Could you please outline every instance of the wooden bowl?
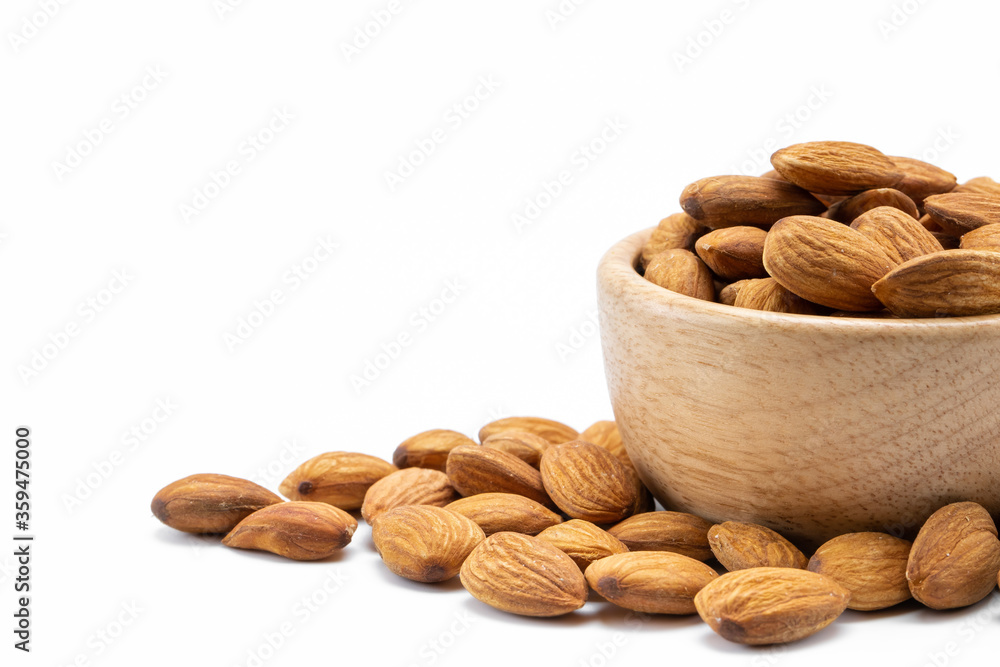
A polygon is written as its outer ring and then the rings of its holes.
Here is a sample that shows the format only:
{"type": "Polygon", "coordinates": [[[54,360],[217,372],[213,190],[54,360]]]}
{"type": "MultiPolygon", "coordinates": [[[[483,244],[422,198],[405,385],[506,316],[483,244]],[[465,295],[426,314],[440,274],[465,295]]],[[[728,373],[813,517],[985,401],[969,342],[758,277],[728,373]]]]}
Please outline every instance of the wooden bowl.
{"type": "Polygon", "coordinates": [[[930,513],[949,502],[970,500],[983,504],[995,517],[1000,511],[1000,316],[906,320],[823,317],[762,312],[703,301],[668,291],[644,280],[636,271],[640,252],[652,229],[619,241],[602,259],[598,272],[600,327],[610,397],[626,448],[644,482],[666,508],[694,513],[712,521],[737,520],[761,523],[812,547],[842,533],[873,530],[911,537],[930,513]]]}

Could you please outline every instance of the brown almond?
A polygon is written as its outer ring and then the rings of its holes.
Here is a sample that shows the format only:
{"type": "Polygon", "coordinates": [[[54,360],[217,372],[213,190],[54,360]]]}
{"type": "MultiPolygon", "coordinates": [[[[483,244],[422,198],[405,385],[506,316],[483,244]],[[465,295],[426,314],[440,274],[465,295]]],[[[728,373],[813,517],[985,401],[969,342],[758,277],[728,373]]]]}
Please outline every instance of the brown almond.
{"type": "Polygon", "coordinates": [[[955,187],[951,192],[954,193],[968,193],[986,195],[1000,197],[1000,183],[989,177],[984,176],[971,179],[968,181],[955,187]]]}
{"type": "Polygon", "coordinates": [[[550,445],[549,441],[537,435],[524,431],[505,431],[488,437],[482,442],[483,446],[507,452],[521,459],[533,467],[538,467],[543,453],[550,445]]]}
{"type": "Polygon", "coordinates": [[[358,525],[354,517],[342,510],[326,503],[293,501],[271,505],[255,512],[244,519],[221,541],[224,545],[235,548],[266,551],[294,560],[305,561],[320,560],[331,556],[349,544],[358,525]]]}
{"type": "Polygon", "coordinates": [[[960,247],[963,249],[978,250],[987,250],[1000,251],[1000,224],[991,224],[978,228],[963,235],[960,241],[960,247]]]}
{"type": "Polygon", "coordinates": [[[539,503],[520,495],[508,493],[481,493],[453,501],[445,507],[476,522],[487,536],[499,532],[518,532],[530,535],[535,535],[562,522],[562,517],[539,503]]]}
{"type": "Polygon", "coordinates": [[[893,156],[891,159],[902,176],[893,187],[907,195],[918,206],[922,206],[924,200],[929,196],[951,192],[957,186],[957,180],[954,175],[941,168],[923,161],[911,158],[893,156]]]}
{"type": "Polygon", "coordinates": [[[645,268],[654,255],[667,250],[678,249],[683,249],[694,252],[695,241],[709,229],[688,215],[682,212],[673,214],[661,220],[642,249],[641,258],[641,265],[645,268]]]}
{"type": "Polygon", "coordinates": [[[486,537],[481,528],[474,522],[462,515],[446,508],[424,505],[395,507],[379,515],[372,526],[372,539],[375,547],[388,569],[399,576],[415,581],[430,583],[444,581],[457,575],[467,557],[486,537]]]}
{"type": "Polygon", "coordinates": [[[688,250],[676,249],[662,252],[652,257],[644,273],[646,280],[671,291],[691,297],[709,301],[714,300],[715,290],[711,272],[701,259],[688,250]]]}
{"type": "Polygon", "coordinates": [[[219,474],[195,474],[173,482],[156,493],[151,504],[152,513],[164,524],[181,531],[199,534],[227,533],[248,516],[265,507],[282,502],[280,497],[268,490],[248,480],[219,474]]]}
{"type": "Polygon", "coordinates": [[[729,571],[734,571],[752,568],[769,567],[803,569],[807,567],[809,561],[802,552],[778,533],[761,525],[743,522],[728,521],[711,527],[708,532],[708,540],[712,552],[720,563],[729,571]]]}
{"type": "Polygon", "coordinates": [[[810,560],[808,566],[809,570],[829,577],[852,592],[848,609],[866,611],[884,609],[910,599],[911,595],[906,578],[907,561],[912,542],[883,533],[873,532],[861,532],[842,535],[832,539],[820,546],[810,560]]]}
{"type": "Polygon", "coordinates": [[[609,601],[622,608],[646,613],[684,615],[696,613],[694,601],[695,595],[719,575],[711,568],[702,562],[676,553],[663,551],[644,551],[614,555],[595,562],[586,569],[585,576],[592,589],[609,601]]]}
{"type": "Polygon", "coordinates": [[[716,275],[725,280],[734,281],[744,279],[767,277],[767,273],[763,265],[763,248],[767,232],[757,227],[735,226],[715,230],[701,237],[696,244],[696,253],[716,275]]]}
{"type": "Polygon", "coordinates": [[[712,556],[707,536],[711,523],[692,514],[670,511],[654,511],[635,515],[609,528],[608,532],[623,542],[632,551],[664,551],[676,553],[702,561],[706,560],[712,556]]]}
{"type": "Polygon", "coordinates": [[[627,546],[609,533],[590,522],[577,519],[570,520],[548,528],[538,534],[538,538],[551,544],[565,553],[584,571],[591,563],[615,554],[624,553],[630,551],[627,546]]]}
{"type": "Polygon", "coordinates": [[[364,454],[338,451],[321,454],[306,461],[289,474],[279,487],[280,493],[291,500],[302,501],[324,502],[345,510],[358,510],[364,501],[365,495],[371,485],[397,470],[396,466],[376,457],[364,454]]]}
{"type": "Polygon", "coordinates": [[[462,434],[452,430],[440,429],[434,429],[420,433],[405,440],[396,448],[393,458],[393,462],[399,469],[414,467],[444,471],[448,455],[452,449],[460,445],[475,445],[475,441],[462,434]]]}
{"type": "Polygon", "coordinates": [[[550,617],[569,613],[584,606],[588,596],[587,584],[579,568],[567,554],[541,539],[517,533],[501,532],[488,537],[474,549],[465,561],[460,572],[462,584],[475,598],[499,610],[515,614],[538,617],[550,617]]]}
{"type": "Polygon", "coordinates": [[[578,439],[604,448],[621,460],[631,462],[625,449],[617,423],[611,420],[602,420],[596,422],[580,433],[578,439]]]}
{"type": "Polygon", "coordinates": [[[764,250],[764,264],[771,276],[787,289],[808,301],[840,310],[857,311],[881,310],[882,305],[871,291],[872,285],[890,271],[895,264],[881,248],[858,231],[837,222],[809,216],[793,216],[779,221],[768,234],[764,250]]]}
{"type": "Polygon", "coordinates": [[[943,507],[930,516],[920,530],[910,551],[906,572],[906,576],[912,596],[925,605],[934,609],[948,609],[969,606],[983,599],[996,588],[1000,567],[1000,542],[997,538],[997,528],[990,514],[979,504],[972,502],[958,502],[943,507]]]}
{"type": "Polygon", "coordinates": [[[512,454],[496,449],[479,446],[460,446],[452,451],[447,464],[447,475],[455,489],[463,496],[472,496],[477,494],[495,492],[521,495],[546,506],[551,506],[552,502],[545,491],[540,472],[512,454]]]}
{"type": "Polygon", "coordinates": [[[408,468],[388,475],[371,486],[366,495],[360,512],[369,525],[381,514],[392,508],[413,505],[429,505],[443,507],[456,499],[457,495],[446,474],[439,471],[421,468],[408,468]]]}
{"type": "Polygon", "coordinates": [[[481,443],[492,435],[506,431],[526,431],[542,437],[552,444],[558,444],[576,439],[579,435],[576,430],[558,421],[537,417],[510,417],[496,420],[482,427],[478,435],[481,443]]]}
{"type": "Polygon", "coordinates": [[[771,157],[771,164],[785,179],[813,193],[836,195],[851,195],[870,189],[893,187],[900,179],[902,175],[890,158],[871,146],[851,142],[831,141],[820,141],[796,144],[777,151],[771,157]]]}
{"type": "Polygon", "coordinates": [[[850,226],[867,237],[885,251],[894,262],[900,264],[913,258],[944,250],[936,238],[913,217],[895,208],[883,206],[868,211],[858,216],[850,226]]]}
{"type": "Polygon", "coordinates": [[[895,268],[872,286],[873,293],[891,311],[899,317],[910,318],[983,315],[1000,313],[1000,252],[956,249],[943,251],[915,258],[895,268]]]}
{"type": "Polygon", "coordinates": [[[741,280],[724,286],[717,292],[717,301],[723,304],[733,306],[742,287],[750,282],[749,280],[741,280]]]}
{"type": "Polygon", "coordinates": [[[968,193],[950,193],[928,197],[924,202],[925,210],[945,233],[958,237],[974,229],[990,224],[1000,223],[1000,196],[968,193]]]}
{"type": "Polygon", "coordinates": [[[572,518],[581,519],[600,524],[619,521],[634,512],[638,502],[640,490],[637,479],[619,459],[602,447],[582,441],[575,441],[550,447],[542,457],[540,471],[545,490],[556,506],[572,518]]]}
{"type": "Polygon", "coordinates": [[[829,625],[845,610],[852,593],[835,581],[822,575],[800,569],[762,567],[726,573],[706,585],[695,597],[695,605],[700,616],[714,631],[727,640],[742,644],[759,645],[787,643],[808,637],[829,625]]]}
{"type": "Polygon", "coordinates": [[[862,192],[831,207],[828,213],[827,218],[846,224],[850,224],[859,216],[870,210],[881,207],[891,207],[900,211],[914,219],[918,219],[920,215],[917,206],[910,197],[897,190],[889,188],[882,188],[862,192]]]}
{"type": "Polygon", "coordinates": [[[732,305],[738,307],[764,311],[812,315],[820,314],[816,305],[802,298],[786,289],[773,278],[768,278],[748,280],[742,284],[732,305]]]}
{"type": "Polygon", "coordinates": [[[716,228],[746,225],[769,227],[781,218],[793,215],[815,215],[827,208],[808,192],[786,181],[750,176],[717,176],[701,179],[687,186],[681,194],[680,203],[685,212],[693,218],[711,228],[716,228]]]}

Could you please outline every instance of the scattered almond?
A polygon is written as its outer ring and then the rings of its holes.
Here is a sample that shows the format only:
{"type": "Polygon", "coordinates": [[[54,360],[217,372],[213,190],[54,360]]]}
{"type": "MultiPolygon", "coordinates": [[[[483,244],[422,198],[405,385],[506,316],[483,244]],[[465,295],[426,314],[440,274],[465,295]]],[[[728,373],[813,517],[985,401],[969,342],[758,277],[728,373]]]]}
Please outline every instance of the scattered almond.
{"type": "Polygon", "coordinates": [[[573,519],[548,528],[538,534],[538,538],[551,544],[565,553],[584,571],[591,563],[615,554],[628,552],[628,547],[614,536],[590,522],[577,519],[573,519]]]}
{"type": "Polygon", "coordinates": [[[972,605],[989,595],[996,588],[1000,566],[1000,542],[997,537],[997,528],[990,514],[979,504],[972,502],[958,502],[943,507],[930,516],[920,530],[909,553],[906,575],[912,596],[925,605],[934,609],[949,609],[972,605]]]}
{"type": "Polygon", "coordinates": [[[870,210],[858,216],[851,224],[851,228],[856,230],[878,245],[897,265],[911,259],[943,250],[941,245],[934,236],[913,217],[895,208],[882,206],[870,210]]]}
{"type": "Polygon", "coordinates": [[[637,480],[619,459],[602,447],[582,441],[575,441],[550,447],[542,457],[540,470],[544,488],[556,506],[572,518],[581,519],[597,523],[612,523],[620,520],[635,511],[640,490],[637,480]]]}
{"type": "Polygon", "coordinates": [[[539,466],[542,454],[550,445],[549,441],[535,434],[525,431],[505,431],[487,437],[483,442],[482,446],[504,451],[517,457],[535,468],[539,466]]]}
{"type": "Polygon", "coordinates": [[[435,429],[422,432],[404,441],[396,448],[393,458],[393,462],[399,469],[414,467],[444,471],[448,455],[452,449],[460,445],[475,445],[475,441],[462,434],[452,430],[435,429]]]}
{"type": "Polygon", "coordinates": [[[960,246],[963,249],[976,250],[987,250],[1000,251],[1000,224],[990,224],[976,229],[965,234],[961,237],[960,246]]]}
{"type": "Polygon", "coordinates": [[[644,551],[614,555],[594,562],[585,571],[586,578],[592,589],[609,601],[623,608],[646,613],[665,614],[692,614],[696,612],[694,601],[695,595],[719,575],[711,568],[702,562],[676,553],[663,551],[644,551]]]}
{"type": "Polygon", "coordinates": [[[395,466],[379,458],[364,454],[338,451],[325,453],[312,458],[298,466],[279,486],[279,492],[290,500],[324,502],[345,510],[355,510],[361,507],[369,487],[379,480],[397,470],[395,466]]]}
{"type": "Polygon", "coordinates": [[[820,546],[808,563],[809,570],[829,577],[852,592],[848,609],[867,611],[883,609],[910,599],[911,595],[906,578],[907,561],[912,542],[883,533],[873,532],[861,532],[842,535],[832,539],[820,546]]]}
{"type": "Polygon", "coordinates": [[[802,552],[778,533],[764,526],[743,522],[730,521],[710,527],[707,537],[712,552],[720,563],[729,571],[734,571],[753,568],[768,567],[805,569],[809,561],[802,552]]]}
{"type": "Polygon", "coordinates": [[[248,480],[217,474],[196,474],[173,482],[156,493],[151,504],[152,513],[164,524],[181,531],[200,534],[227,533],[249,515],[267,506],[282,502],[280,497],[268,490],[248,480]]]}
{"type": "Polygon", "coordinates": [[[241,521],[222,541],[224,545],[235,548],[266,551],[294,560],[305,561],[319,560],[332,556],[350,543],[358,524],[354,518],[345,511],[325,503],[293,501],[274,504],[254,512],[241,521]]]}
{"type": "Polygon", "coordinates": [[[742,281],[733,304],[737,307],[764,311],[810,315],[819,314],[818,306],[789,291],[773,278],[767,278],[742,281]]]}
{"type": "Polygon", "coordinates": [[[382,513],[392,508],[413,505],[430,505],[442,507],[456,499],[457,495],[446,474],[439,471],[421,468],[408,468],[388,475],[371,486],[366,495],[361,509],[361,513],[366,522],[370,524],[382,513]]]}
{"type": "Polygon", "coordinates": [[[661,220],[644,246],[641,255],[641,266],[646,267],[653,256],[667,250],[678,249],[683,249],[694,252],[695,241],[709,229],[685,213],[676,213],[661,220]]]}
{"type": "Polygon", "coordinates": [[[451,502],[446,508],[462,515],[475,522],[488,535],[499,532],[518,532],[530,535],[535,535],[562,522],[561,517],[544,506],[524,496],[508,493],[480,493],[451,502]]]}
{"type": "Polygon", "coordinates": [[[576,439],[579,435],[576,430],[560,422],[548,419],[536,417],[509,417],[493,421],[481,428],[478,435],[481,443],[492,435],[506,431],[524,431],[532,433],[545,439],[551,444],[558,444],[576,439]]]}
{"type": "Polygon", "coordinates": [[[709,522],[692,514],[670,511],[659,511],[637,514],[609,528],[608,532],[623,542],[632,551],[664,551],[676,553],[702,561],[706,560],[712,556],[708,540],[708,531],[713,525],[709,522]]]}
{"type": "Polygon", "coordinates": [[[956,177],[945,170],[920,160],[904,157],[892,157],[891,159],[902,177],[892,187],[908,195],[917,206],[922,206],[926,197],[952,191],[957,185],[956,177]]]}
{"type": "Polygon", "coordinates": [[[552,506],[542,482],[542,476],[539,471],[512,454],[496,449],[480,446],[461,446],[453,449],[448,459],[447,475],[455,489],[463,496],[472,496],[477,494],[493,492],[518,494],[546,506],[552,506]]]}
{"type": "Polygon", "coordinates": [[[542,539],[517,533],[501,532],[488,537],[473,550],[462,566],[460,574],[463,586],[477,599],[499,610],[526,616],[549,617],[569,613],[583,606],[588,596],[587,584],[579,568],[567,554],[542,539]]]}
{"type": "Polygon", "coordinates": [[[706,585],[695,597],[695,605],[700,616],[714,631],[727,640],[743,644],[756,645],[779,644],[799,640],[816,633],[830,624],[846,609],[851,597],[850,591],[828,577],[804,570],[787,568],[759,567],[726,573],[706,585]]]}
{"type": "Polygon", "coordinates": [[[913,219],[918,219],[920,215],[917,207],[913,200],[905,194],[889,187],[866,191],[842,201],[830,208],[828,217],[833,220],[847,224],[851,224],[857,217],[873,209],[881,207],[889,207],[900,211],[913,219]]]}
{"type": "Polygon", "coordinates": [[[390,509],[379,515],[372,525],[372,540],[384,563],[393,573],[410,580],[429,583],[447,580],[458,574],[466,558],[486,537],[483,531],[475,522],[449,509],[426,505],[412,505],[390,509]]]}

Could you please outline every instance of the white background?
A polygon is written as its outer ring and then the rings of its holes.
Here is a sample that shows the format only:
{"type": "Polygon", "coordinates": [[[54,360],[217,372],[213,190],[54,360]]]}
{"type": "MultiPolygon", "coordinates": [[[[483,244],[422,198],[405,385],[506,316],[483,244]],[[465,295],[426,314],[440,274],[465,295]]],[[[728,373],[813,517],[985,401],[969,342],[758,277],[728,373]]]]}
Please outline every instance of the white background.
{"type": "MultiPolygon", "coordinates": [[[[831,629],[785,650],[752,650],[723,642],[695,617],[636,620],[599,601],[562,620],[537,621],[497,613],[469,597],[457,582],[427,587],[396,578],[381,566],[365,526],[339,560],[308,564],[230,549],[162,527],[149,513],[149,501],[160,486],[191,473],[212,471],[260,479],[272,488],[301,460],[327,450],[354,450],[389,457],[400,440],[428,428],[453,428],[470,434],[498,415],[538,414],[579,427],[610,416],[595,320],[595,263],[612,243],[678,209],[677,196],[686,183],[707,175],[768,170],[764,156],[780,145],[814,139],[855,139],[894,154],[928,158],[966,178],[998,174],[996,2],[841,1],[584,2],[557,22],[558,2],[405,2],[367,46],[348,57],[343,49],[388,2],[245,1],[232,8],[209,0],[164,3],[106,0],[62,3],[48,20],[35,0],[6,0],[0,17],[3,142],[0,163],[0,402],[5,453],[12,457],[15,425],[32,426],[34,465],[34,649],[30,657],[10,649],[13,600],[10,549],[1,557],[3,654],[21,665],[255,664],[250,652],[266,657],[260,664],[494,665],[715,664],[748,665],[873,663],[973,665],[995,660],[1000,594],[970,610],[936,614],[911,604],[882,614],[847,613],[831,629]],[[394,189],[384,177],[439,128],[444,141],[394,189]],[[226,338],[276,289],[285,300],[233,350],[226,338]],[[520,229],[514,220],[565,169],[569,183],[520,229]],[[268,126],[276,110],[294,117],[258,151],[245,142],[268,126]],[[498,85],[466,103],[477,108],[462,119],[451,109],[476,93],[481,77],[498,85]],[[225,188],[213,189],[211,176],[234,160],[240,169],[225,188]],[[310,264],[318,238],[338,244],[331,257],[310,264]],[[360,390],[350,379],[378,360],[381,367],[360,390]],[[206,190],[215,197],[194,216],[181,212],[206,190]],[[393,358],[377,356],[402,334],[410,340],[393,358]],[[286,272],[307,265],[316,270],[298,285],[286,272]],[[459,288],[449,304],[436,302],[450,281],[459,288]],[[606,126],[612,141],[583,154],[606,126]],[[301,599],[323,600],[306,614],[301,599]]],[[[5,500],[0,533],[7,544],[12,509],[5,500]]]]}

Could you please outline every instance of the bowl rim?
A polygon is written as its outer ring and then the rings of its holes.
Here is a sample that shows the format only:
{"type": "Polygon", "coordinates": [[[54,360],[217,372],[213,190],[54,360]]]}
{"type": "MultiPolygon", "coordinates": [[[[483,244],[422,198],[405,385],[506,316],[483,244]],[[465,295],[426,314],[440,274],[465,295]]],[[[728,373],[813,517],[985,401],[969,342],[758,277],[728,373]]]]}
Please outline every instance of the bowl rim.
{"type": "Polygon", "coordinates": [[[598,279],[601,284],[618,283],[627,287],[630,292],[651,304],[695,316],[717,315],[730,317],[749,325],[759,325],[763,322],[797,328],[821,329],[825,332],[843,330],[872,332],[905,329],[941,329],[958,330],[1000,325],[1000,314],[956,317],[893,319],[782,313],[741,308],[699,299],[665,289],[648,281],[636,270],[643,246],[657,227],[653,226],[629,235],[612,245],[599,262],[598,279]]]}

